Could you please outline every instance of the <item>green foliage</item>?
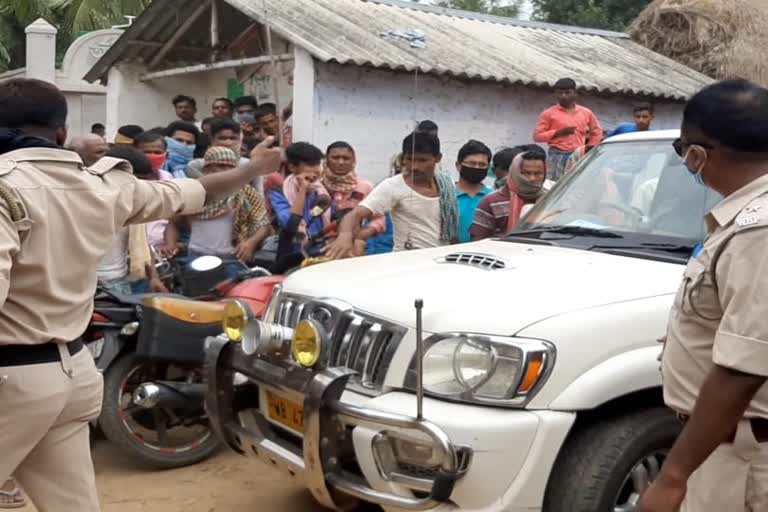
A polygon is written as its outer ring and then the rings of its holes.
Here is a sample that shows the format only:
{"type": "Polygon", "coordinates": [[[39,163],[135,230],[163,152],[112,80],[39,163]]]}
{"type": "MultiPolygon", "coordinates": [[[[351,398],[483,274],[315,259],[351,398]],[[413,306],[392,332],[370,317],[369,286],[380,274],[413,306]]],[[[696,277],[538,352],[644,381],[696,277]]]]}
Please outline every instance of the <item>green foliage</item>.
{"type": "Polygon", "coordinates": [[[444,0],[437,2],[438,6],[501,16],[508,17],[517,17],[520,13],[520,8],[521,0],[510,1],[494,0],[444,0]]]}
{"type": "Polygon", "coordinates": [[[0,0],[0,72],[19,67],[24,66],[24,28],[38,18],[42,17],[58,28],[57,41],[57,55],[61,57],[73,40],[83,32],[106,28],[124,21],[123,16],[138,14],[149,4],[151,0],[0,0]]]}
{"type": "Polygon", "coordinates": [[[651,0],[532,0],[534,7],[534,16],[540,20],[555,23],[612,30],[623,31],[644,8],[651,3],[651,0]]]}

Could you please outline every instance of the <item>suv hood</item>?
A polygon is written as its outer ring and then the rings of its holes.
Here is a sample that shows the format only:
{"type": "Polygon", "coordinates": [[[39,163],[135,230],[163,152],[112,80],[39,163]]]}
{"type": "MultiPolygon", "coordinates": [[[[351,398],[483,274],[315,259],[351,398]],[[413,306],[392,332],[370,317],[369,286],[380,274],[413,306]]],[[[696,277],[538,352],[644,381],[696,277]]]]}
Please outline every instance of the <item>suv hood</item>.
{"type": "Polygon", "coordinates": [[[319,298],[335,298],[352,305],[355,309],[414,328],[415,324],[414,299],[424,299],[424,329],[430,332],[467,331],[490,334],[511,335],[536,322],[564,313],[597,306],[675,293],[683,269],[680,265],[576,249],[489,240],[469,244],[351,259],[320,264],[300,270],[285,280],[284,291],[319,298]],[[441,262],[445,256],[468,253],[484,255],[502,262],[505,268],[492,270],[465,264],[441,262]]]}

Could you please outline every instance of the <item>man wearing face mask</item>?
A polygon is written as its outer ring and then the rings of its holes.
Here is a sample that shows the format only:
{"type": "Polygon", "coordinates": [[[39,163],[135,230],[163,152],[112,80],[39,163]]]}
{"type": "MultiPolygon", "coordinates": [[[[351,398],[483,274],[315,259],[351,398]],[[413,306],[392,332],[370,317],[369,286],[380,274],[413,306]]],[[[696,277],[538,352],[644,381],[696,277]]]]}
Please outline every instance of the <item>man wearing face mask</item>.
{"type": "Polygon", "coordinates": [[[459,243],[470,242],[470,228],[473,222],[475,211],[482,199],[494,191],[484,185],[483,181],[487,176],[492,154],[491,150],[482,142],[475,140],[470,140],[459,150],[456,167],[460,177],[456,185],[456,190],[459,218],[459,243]]]}
{"type": "MultiPolygon", "coordinates": [[[[249,95],[237,98],[234,103],[235,114],[234,117],[235,121],[241,123],[241,127],[244,131],[247,128],[242,124],[247,123],[251,125],[255,122],[254,114],[258,107],[258,102],[254,96],[249,95]]],[[[243,135],[250,135],[247,132],[243,135]]]]}
{"type": "Polygon", "coordinates": [[[701,249],[688,262],[670,314],[665,345],[662,355],[662,370],[665,401],[678,418],[683,429],[669,453],[658,477],[642,496],[640,512],[768,511],[768,358],[768,322],[764,321],[768,302],[768,251],[768,90],[741,79],[713,84],[695,95],[685,107],[681,135],[674,147],[697,182],[714,190],[725,198],[704,217],[708,233],[701,249]]]}
{"type": "Polygon", "coordinates": [[[201,174],[186,173],[187,167],[194,157],[194,152],[201,134],[193,124],[178,121],[170,124],[166,129],[166,136],[165,141],[167,146],[166,169],[176,178],[199,178],[201,174]]]}

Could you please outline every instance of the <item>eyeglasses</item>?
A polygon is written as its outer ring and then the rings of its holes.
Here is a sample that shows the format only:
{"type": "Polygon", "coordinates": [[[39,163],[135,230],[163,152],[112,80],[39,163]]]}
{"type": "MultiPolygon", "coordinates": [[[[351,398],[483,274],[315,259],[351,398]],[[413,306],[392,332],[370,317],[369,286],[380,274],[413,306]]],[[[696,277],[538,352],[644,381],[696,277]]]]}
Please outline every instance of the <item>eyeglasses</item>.
{"type": "Polygon", "coordinates": [[[699,142],[694,142],[692,141],[684,144],[681,138],[678,138],[673,141],[672,145],[677,155],[682,158],[686,152],[683,151],[685,146],[689,147],[695,145],[702,147],[706,149],[716,149],[713,145],[707,143],[699,142]]]}

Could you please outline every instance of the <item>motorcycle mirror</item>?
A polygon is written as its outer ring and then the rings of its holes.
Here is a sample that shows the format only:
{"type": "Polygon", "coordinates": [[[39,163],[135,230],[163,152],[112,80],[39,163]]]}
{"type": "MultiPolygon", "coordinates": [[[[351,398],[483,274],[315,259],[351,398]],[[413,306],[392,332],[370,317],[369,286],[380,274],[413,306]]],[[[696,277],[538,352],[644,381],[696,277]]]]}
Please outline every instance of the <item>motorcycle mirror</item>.
{"type": "Polygon", "coordinates": [[[224,260],[216,256],[207,255],[209,256],[202,256],[197,258],[190,263],[189,266],[192,270],[199,272],[204,272],[212,270],[222,265],[224,260]]]}

